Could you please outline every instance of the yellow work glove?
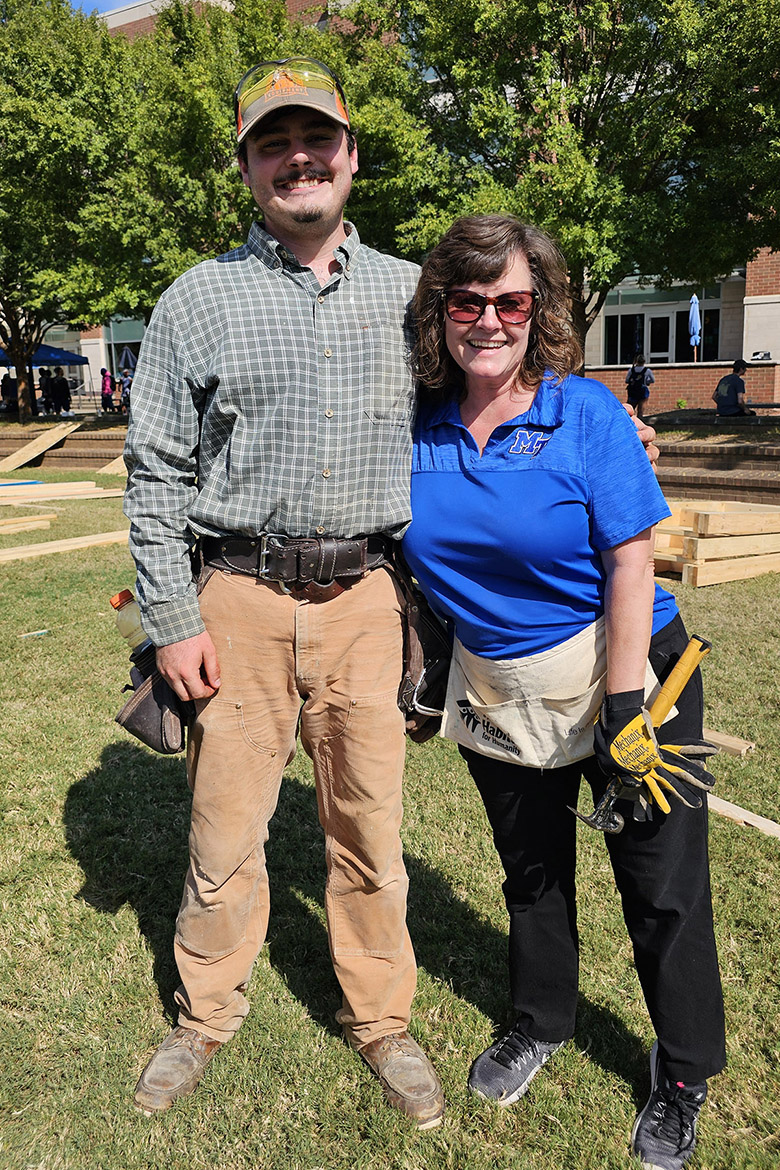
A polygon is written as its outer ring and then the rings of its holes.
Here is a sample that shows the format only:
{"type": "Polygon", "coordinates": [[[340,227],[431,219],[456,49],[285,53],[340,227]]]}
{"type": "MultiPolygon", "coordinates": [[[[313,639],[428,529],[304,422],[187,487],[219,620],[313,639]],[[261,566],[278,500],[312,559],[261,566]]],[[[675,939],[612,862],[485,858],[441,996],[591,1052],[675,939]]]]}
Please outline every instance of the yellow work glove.
{"type": "Polygon", "coordinates": [[[606,696],[594,736],[594,749],[600,768],[607,775],[620,777],[626,791],[625,796],[652,801],[666,814],[672,809],[663,789],[688,807],[699,808],[703,801],[695,789],[710,789],[714,783],[714,777],[692,756],[704,757],[713,753],[715,747],[702,741],[690,741],[685,744],[659,746],[648,712],[642,705],[643,695],[642,690],[606,696]]]}

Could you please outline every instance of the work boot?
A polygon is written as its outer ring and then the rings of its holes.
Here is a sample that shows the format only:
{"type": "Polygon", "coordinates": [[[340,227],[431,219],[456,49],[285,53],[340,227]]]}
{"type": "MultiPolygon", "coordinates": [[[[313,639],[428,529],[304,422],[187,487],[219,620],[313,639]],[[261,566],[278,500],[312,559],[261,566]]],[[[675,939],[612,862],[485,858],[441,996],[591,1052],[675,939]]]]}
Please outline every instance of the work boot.
{"type": "Polygon", "coordinates": [[[651,1074],[651,1092],[648,1101],[637,1117],[631,1135],[631,1151],[640,1159],[643,1170],[680,1170],[695,1152],[698,1116],[707,1094],[706,1082],[688,1085],[670,1080],[663,1069],[656,1041],[651,1052],[650,1062],[651,1074]]]}
{"type": "Polygon", "coordinates": [[[420,1047],[407,1032],[403,1031],[382,1037],[358,1049],[359,1054],[379,1080],[390,1103],[413,1120],[421,1131],[439,1126],[444,1112],[444,1097],[442,1087],[432,1065],[420,1047]]]}
{"type": "Polygon", "coordinates": [[[507,1106],[519,1100],[526,1092],[533,1078],[556,1050],[565,1042],[546,1042],[530,1038],[516,1023],[474,1061],[468,1079],[468,1087],[477,1094],[493,1101],[502,1106],[507,1106]]]}
{"type": "Polygon", "coordinates": [[[200,1080],[207,1064],[223,1043],[192,1029],[176,1026],[157,1049],[143,1071],[136,1087],[134,1098],[134,1106],[148,1116],[169,1108],[176,1099],[190,1095],[200,1080]]]}

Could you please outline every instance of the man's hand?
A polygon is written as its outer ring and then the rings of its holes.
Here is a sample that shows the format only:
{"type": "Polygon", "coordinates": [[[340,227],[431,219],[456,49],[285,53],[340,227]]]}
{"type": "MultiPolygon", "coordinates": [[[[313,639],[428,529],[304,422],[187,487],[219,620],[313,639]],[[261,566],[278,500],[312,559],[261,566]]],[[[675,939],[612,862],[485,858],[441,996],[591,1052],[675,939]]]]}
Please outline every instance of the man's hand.
{"type": "Polygon", "coordinates": [[[216,692],[221,682],[216,650],[210,635],[205,631],[197,636],[157,648],[156,659],[159,671],[182,700],[209,698],[216,692]]]}
{"type": "Polygon", "coordinates": [[[656,433],[654,429],[646,424],[641,418],[636,417],[634,409],[632,405],[628,403],[623,403],[624,407],[632,418],[637,429],[637,432],[652,465],[655,466],[660,454],[660,452],[654,441],[656,437],[656,433]]]}

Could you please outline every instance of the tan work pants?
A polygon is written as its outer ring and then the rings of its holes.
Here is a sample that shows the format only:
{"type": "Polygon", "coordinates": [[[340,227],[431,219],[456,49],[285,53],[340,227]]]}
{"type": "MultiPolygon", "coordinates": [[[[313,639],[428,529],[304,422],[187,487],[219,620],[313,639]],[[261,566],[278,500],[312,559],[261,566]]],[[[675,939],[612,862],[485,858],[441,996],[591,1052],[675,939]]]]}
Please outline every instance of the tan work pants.
{"type": "Polygon", "coordinates": [[[193,795],[189,869],[176,929],[175,952],[182,983],[176,994],[181,1023],[220,1041],[231,1039],[249,1010],[244,992],[267,931],[269,895],[264,849],[285,766],[293,759],[299,717],[302,743],[313,761],[320,819],[325,835],[327,872],[325,902],[331,958],[344,996],[338,1019],[356,1048],[407,1026],[416,982],[415,959],[405,922],[408,879],[403,865],[400,835],[405,725],[396,701],[403,660],[400,606],[394,580],[386,569],[377,569],[333,600],[322,603],[299,602],[272,585],[245,576],[215,572],[200,598],[202,616],[217,649],[222,681],[217,695],[200,703],[188,751],[188,776],[193,795]]]}

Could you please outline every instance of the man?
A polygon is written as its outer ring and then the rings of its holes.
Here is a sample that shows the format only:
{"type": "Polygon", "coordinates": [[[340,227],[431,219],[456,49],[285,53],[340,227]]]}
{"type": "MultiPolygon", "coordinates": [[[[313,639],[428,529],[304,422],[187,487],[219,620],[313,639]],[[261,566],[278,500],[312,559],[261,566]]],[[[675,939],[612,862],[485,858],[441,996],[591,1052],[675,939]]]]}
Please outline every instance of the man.
{"type": "Polygon", "coordinates": [[[64,376],[63,368],[59,366],[54,368],[54,376],[50,384],[49,390],[53,403],[54,412],[59,411],[61,417],[71,418],[75,417],[71,409],[71,395],[69,383],[64,376]]]}
{"type": "Polygon", "coordinates": [[[253,225],[246,246],[185,273],[162,297],[150,324],[136,373],[127,445],[129,484],[126,504],[145,628],[157,648],[159,668],[180,696],[196,700],[198,712],[189,745],[188,770],[193,796],[190,869],[177,924],[175,948],[182,984],[176,994],[180,1025],[156,1052],[139,1081],[135,1104],[150,1113],[193,1091],[210,1056],[236,1032],[249,1008],[244,993],[266,932],[269,900],[263,848],[284,769],[294,753],[299,711],[302,741],[313,761],[327,854],[326,905],[330,951],[344,997],[338,1017],[348,1039],[379,1078],[390,1101],[426,1129],[441,1122],[444,1095],[432,1066],[407,1031],[417,972],[405,920],[407,883],[399,840],[405,721],[396,704],[403,658],[400,607],[394,580],[383,566],[388,537],[399,536],[409,521],[410,430],[414,391],[405,359],[409,341],[406,317],[419,269],[366,248],[342,215],[358,160],[345,100],[334,75],[317,61],[292,60],[260,64],[241,80],[236,101],[241,175],[263,213],[265,226],[253,225]],[[197,598],[188,553],[192,532],[201,537],[202,593],[197,598]]]}
{"type": "Polygon", "coordinates": [[[438,1125],[445,1109],[440,1083],[428,1059],[407,1032],[417,976],[405,920],[407,883],[399,839],[405,722],[396,704],[403,661],[399,595],[384,562],[389,542],[408,526],[413,388],[406,359],[410,341],[408,309],[420,269],[367,248],[342,216],[358,161],[343,90],[329,69],[310,59],[261,63],[246,74],[235,91],[240,170],[263,216],[242,248],[190,270],[165,292],[152,317],[136,372],[126,451],[129,479],[126,503],[145,629],[157,648],[158,666],[182,699],[194,698],[197,710],[188,750],[188,775],[193,794],[189,871],[176,928],[179,1024],[151,1058],[136,1088],[136,1106],[149,1114],[192,1092],[214,1052],[235,1034],[249,1008],[244,994],[268,925],[269,903],[264,846],[285,766],[295,753],[296,727],[313,764],[328,861],[325,900],[331,957],[344,997],[337,1017],[348,1040],[379,1079],[389,1101],[425,1129],[438,1125]],[[199,536],[197,590],[188,556],[193,534],[199,536]]]}
{"type": "Polygon", "coordinates": [[[712,396],[712,400],[716,403],[718,417],[730,417],[744,415],[755,415],[755,411],[748,408],[745,401],[745,384],[742,376],[748,368],[747,363],[741,359],[737,359],[733,364],[733,372],[720,380],[712,396]]]}

